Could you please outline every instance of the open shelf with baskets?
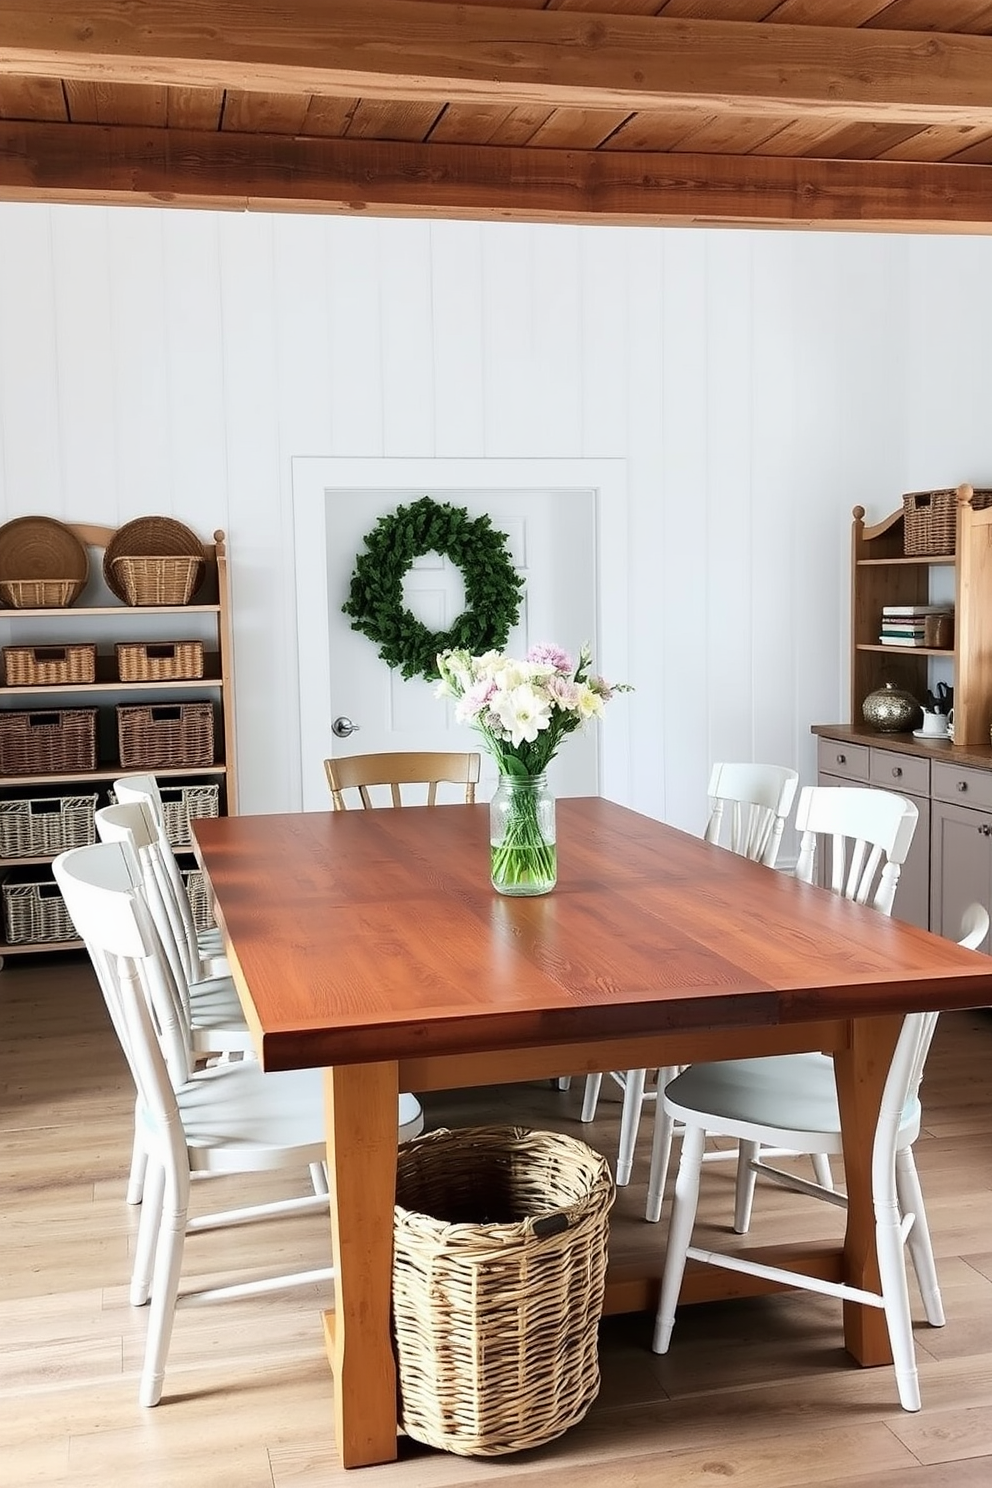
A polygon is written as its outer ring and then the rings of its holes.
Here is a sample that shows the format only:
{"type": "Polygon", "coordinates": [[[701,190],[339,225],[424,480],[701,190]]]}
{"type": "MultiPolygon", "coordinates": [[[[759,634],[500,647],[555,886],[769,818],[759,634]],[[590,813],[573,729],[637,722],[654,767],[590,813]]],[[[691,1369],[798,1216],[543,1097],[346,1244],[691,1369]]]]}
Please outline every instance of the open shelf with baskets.
{"type": "MultiPolygon", "coordinates": [[[[202,545],[203,578],[191,603],[126,603],[124,597],[145,580],[117,561],[115,588],[107,587],[107,563],[92,562],[83,592],[69,606],[0,608],[0,642],[4,655],[0,713],[0,957],[80,947],[62,912],[49,865],[58,852],[93,841],[93,811],[111,800],[115,777],[136,771],[154,774],[162,789],[170,838],[179,854],[189,847],[189,817],[235,813],[237,806],[230,606],[224,533],[202,545]]],[[[124,530],[73,524],[68,529],[100,559],[124,530]]],[[[205,894],[192,856],[183,862],[194,907],[206,912],[205,894]]],[[[176,576],[166,573],[163,590],[147,589],[144,598],[170,592],[176,576]]],[[[7,589],[5,599],[30,598],[7,589]]],[[[169,560],[180,567],[200,558],[169,560]]]]}

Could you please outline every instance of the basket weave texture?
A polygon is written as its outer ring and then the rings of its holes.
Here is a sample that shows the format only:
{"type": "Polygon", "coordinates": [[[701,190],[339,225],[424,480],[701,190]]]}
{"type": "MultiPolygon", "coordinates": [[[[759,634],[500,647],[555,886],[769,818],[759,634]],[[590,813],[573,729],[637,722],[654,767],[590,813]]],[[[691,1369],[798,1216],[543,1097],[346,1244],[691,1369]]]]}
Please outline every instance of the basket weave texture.
{"type": "Polygon", "coordinates": [[[4,524],[0,531],[0,596],[6,604],[16,608],[48,608],[69,606],[81,594],[87,582],[89,563],[86,547],[68,526],[49,517],[21,517],[4,524]]]}
{"type": "MultiPolygon", "coordinates": [[[[954,554],[956,546],[957,492],[955,488],[907,493],[903,496],[904,534],[904,553],[908,556],[940,556],[954,554]]],[[[992,489],[975,489],[970,501],[973,509],[980,510],[992,504],[992,489]]]]}
{"type": "Polygon", "coordinates": [[[126,682],[198,679],[203,677],[204,663],[203,641],[191,640],[187,641],[144,643],[118,643],[115,648],[119,680],[126,682]]]}
{"type": "Polygon", "coordinates": [[[201,870],[194,869],[183,871],[182,876],[190,904],[190,908],[195,929],[201,931],[213,927],[214,921],[206,888],[205,876],[201,870]]]}
{"type": "Polygon", "coordinates": [[[12,880],[3,883],[4,924],[6,941],[10,944],[51,943],[77,939],[77,933],[56,884],[50,879],[31,882],[12,880]]]}
{"type": "Polygon", "coordinates": [[[57,774],[72,770],[90,771],[96,769],[96,707],[32,712],[0,712],[0,775],[57,774]]]}
{"type": "Polygon", "coordinates": [[[505,1126],[431,1131],[399,1148],[394,1234],[393,1305],[403,1428],[415,1440],[464,1456],[494,1456],[530,1448],[557,1437],[583,1417],[599,1390],[598,1333],[605,1283],[609,1211],[614,1189],[606,1159],[584,1144],[564,1135],[505,1126]]]}
{"type": "Polygon", "coordinates": [[[71,683],[93,683],[96,673],[96,645],[87,643],[59,646],[19,646],[3,648],[4,669],[6,686],[60,685],[71,683]]]}
{"type": "Polygon", "coordinates": [[[98,796],[94,795],[49,797],[0,801],[0,857],[25,857],[55,855],[75,847],[91,845],[95,842],[94,815],[98,796]]]}
{"type": "Polygon", "coordinates": [[[212,765],[214,757],[214,724],[212,703],[207,701],[154,705],[117,705],[119,753],[121,766],[130,769],[150,769],[166,767],[202,767],[212,765]]]}
{"type": "Polygon", "coordinates": [[[188,603],[202,576],[203,560],[192,557],[117,557],[112,562],[112,571],[126,603],[131,606],[180,606],[188,603]]]}
{"type": "Polygon", "coordinates": [[[47,608],[64,608],[70,606],[82,591],[84,584],[74,580],[50,579],[33,579],[29,580],[0,580],[0,597],[7,606],[20,609],[47,608]]]}

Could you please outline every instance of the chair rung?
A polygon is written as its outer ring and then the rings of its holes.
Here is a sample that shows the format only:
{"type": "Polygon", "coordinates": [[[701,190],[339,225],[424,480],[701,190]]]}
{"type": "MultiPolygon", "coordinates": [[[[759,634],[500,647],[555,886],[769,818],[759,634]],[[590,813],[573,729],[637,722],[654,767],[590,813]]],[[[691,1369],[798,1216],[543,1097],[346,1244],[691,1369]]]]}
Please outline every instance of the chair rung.
{"type": "Polygon", "coordinates": [[[196,1217],[187,1222],[186,1230],[187,1234],[247,1223],[260,1219],[292,1213],[314,1213],[329,1210],[329,1196],[312,1194],[239,1209],[218,1212],[196,1217]]]}
{"type": "Polygon", "coordinates": [[[688,1247],[686,1253],[687,1257],[712,1265],[754,1276],[792,1288],[799,1288],[850,1301],[879,1308],[885,1305],[880,1295],[852,1287],[844,1283],[833,1282],[806,1274],[693,1247],[688,1247]]]}
{"type": "Polygon", "coordinates": [[[203,1304],[220,1300],[226,1300],[280,1290],[292,1287],[323,1282],[334,1278],[334,1268],[321,1268],[310,1271],[270,1277],[182,1293],[177,1299],[177,1305],[203,1304]]]}

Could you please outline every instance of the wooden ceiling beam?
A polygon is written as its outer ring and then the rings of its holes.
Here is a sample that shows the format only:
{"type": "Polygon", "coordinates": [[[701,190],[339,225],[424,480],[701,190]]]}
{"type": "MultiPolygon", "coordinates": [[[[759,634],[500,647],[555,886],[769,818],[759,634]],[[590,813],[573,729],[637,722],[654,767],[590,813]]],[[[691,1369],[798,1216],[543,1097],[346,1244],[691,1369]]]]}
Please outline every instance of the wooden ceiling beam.
{"type": "Polygon", "coordinates": [[[378,215],[651,225],[721,224],[885,230],[992,232],[992,166],[584,151],[311,139],[112,126],[0,122],[0,199],[374,214],[378,215]]]}
{"type": "Polygon", "coordinates": [[[845,120],[967,124],[992,123],[992,37],[745,22],[699,21],[661,17],[434,3],[428,0],[295,0],[291,8],[233,0],[89,0],[84,12],[76,0],[0,0],[0,74],[352,97],[425,99],[485,104],[640,110],[666,104],[800,117],[809,112],[845,120]]]}

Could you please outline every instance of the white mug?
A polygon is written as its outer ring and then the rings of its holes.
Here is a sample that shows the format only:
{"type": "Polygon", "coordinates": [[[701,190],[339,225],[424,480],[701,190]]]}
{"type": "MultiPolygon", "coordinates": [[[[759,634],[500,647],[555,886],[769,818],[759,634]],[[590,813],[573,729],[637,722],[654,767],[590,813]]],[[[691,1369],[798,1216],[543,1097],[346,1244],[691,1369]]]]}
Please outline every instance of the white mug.
{"type": "Polygon", "coordinates": [[[941,713],[924,711],[922,729],[924,735],[935,737],[948,737],[948,719],[941,713]]]}

